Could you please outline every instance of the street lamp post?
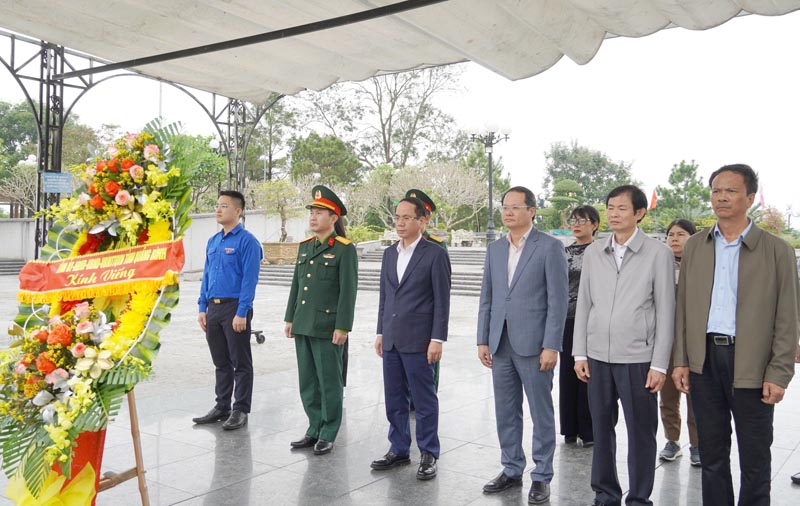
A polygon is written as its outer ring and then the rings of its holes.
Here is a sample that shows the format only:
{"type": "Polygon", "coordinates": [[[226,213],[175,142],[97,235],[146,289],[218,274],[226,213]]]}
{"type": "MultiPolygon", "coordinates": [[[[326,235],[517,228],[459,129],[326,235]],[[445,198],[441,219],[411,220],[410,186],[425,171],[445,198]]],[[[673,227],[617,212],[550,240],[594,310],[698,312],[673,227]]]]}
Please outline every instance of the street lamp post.
{"type": "Polygon", "coordinates": [[[510,129],[504,128],[497,132],[498,128],[495,126],[488,126],[482,131],[476,131],[470,132],[472,142],[480,142],[483,144],[485,151],[488,155],[488,182],[489,198],[488,219],[486,233],[486,241],[487,245],[495,240],[495,229],[493,213],[494,213],[493,200],[493,148],[496,144],[509,139],[510,129]]]}

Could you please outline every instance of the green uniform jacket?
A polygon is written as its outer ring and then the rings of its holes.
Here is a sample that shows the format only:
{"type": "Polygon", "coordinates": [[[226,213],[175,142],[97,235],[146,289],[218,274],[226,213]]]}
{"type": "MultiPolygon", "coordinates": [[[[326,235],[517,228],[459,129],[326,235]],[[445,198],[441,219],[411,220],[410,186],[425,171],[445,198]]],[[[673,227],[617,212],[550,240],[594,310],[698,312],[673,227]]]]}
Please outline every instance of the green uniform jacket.
{"type": "Polygon", "coordinates": [[[335,329],[346,331],[352,330],[357,289],[358,273],[358,262],[356,249],[353,243],[346,238],[338,237],[334,233],[320,245],[314,235],[300,243],[285,318],[285,322],[292,322],[292,334],[324,338],[331,338],[335,329]]]}
{"type": "Polygon", "coordinates": [[[437,236],[429,234],[426,230],[422,234],[423,238],[441,246],[443,249],[447,250],[447,245],[445,241],[437,236]]]}

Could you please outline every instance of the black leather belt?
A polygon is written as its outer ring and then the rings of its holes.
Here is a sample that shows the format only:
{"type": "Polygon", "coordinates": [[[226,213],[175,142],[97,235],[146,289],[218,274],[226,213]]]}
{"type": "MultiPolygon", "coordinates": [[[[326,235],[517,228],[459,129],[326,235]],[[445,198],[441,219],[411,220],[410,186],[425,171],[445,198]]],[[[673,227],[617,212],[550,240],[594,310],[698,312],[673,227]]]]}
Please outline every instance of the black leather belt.
{"type": "Polygon", "coordinates": [[[729,346],[734,345],[735,341],[735,336],[717,333],[707,333],[707,337],[712,340],[715,345],[722,346],[729,346]]]}
{"type": "Polygon", "coordinates": [[[211,303],[219,305],[220,304],[232,303],[233,302],[238,302],[238,298],[212,298],[210,301],[211,303]]]}

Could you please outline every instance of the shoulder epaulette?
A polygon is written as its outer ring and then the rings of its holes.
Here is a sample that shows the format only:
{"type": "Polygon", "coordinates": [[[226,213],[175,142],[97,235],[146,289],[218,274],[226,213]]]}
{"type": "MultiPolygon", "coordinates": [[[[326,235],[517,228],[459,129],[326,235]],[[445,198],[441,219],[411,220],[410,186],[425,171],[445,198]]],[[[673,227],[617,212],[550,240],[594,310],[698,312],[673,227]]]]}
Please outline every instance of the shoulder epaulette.
{"type": "Polygon", "coordinates": [[[441,238],[435,235],[429,235],[428,238],[436,242],[441,243],[445,241],[441,238]]]}
{"type": "Polygon", "coordinates": [[[307,242],[315,238],[315,235],[313,235],[300,241],[302,243],[307,242]]]}
{"type": "Polygon", "coordinates": [[[335,237],[336,241],[337,241],[345,245],[349,245],[352,244],[352,241],[344,237],[338,236],[335,237]]]}

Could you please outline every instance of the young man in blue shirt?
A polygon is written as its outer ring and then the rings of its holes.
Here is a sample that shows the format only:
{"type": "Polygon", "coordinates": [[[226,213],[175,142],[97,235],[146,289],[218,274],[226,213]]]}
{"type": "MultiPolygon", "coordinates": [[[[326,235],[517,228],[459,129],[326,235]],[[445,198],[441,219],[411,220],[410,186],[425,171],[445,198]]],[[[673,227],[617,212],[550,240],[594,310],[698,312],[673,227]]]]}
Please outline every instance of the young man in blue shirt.
{"type": "Polygon", "coordinates": [[[250,344],[250,326],[253,312],[252,308],[261,260],[263,256],[261,244],[251,233],[243,228],[239,222],[244,211],[245,201],[243,195],[236,191],[221,191],[215,209],[215,216],[222,229],[209,239],[206,250],[206,258],[198,303],[199,307],[198,322],[205,333],[216,372],[215,392],[216,404],[206,415],[192,419],[195,424],[207,424],[224,420],[223,429],[234,430],[246,425],[251,402],[253,382],[252,354],[250,344]]]}

